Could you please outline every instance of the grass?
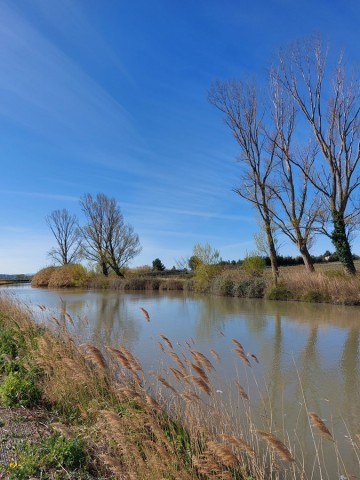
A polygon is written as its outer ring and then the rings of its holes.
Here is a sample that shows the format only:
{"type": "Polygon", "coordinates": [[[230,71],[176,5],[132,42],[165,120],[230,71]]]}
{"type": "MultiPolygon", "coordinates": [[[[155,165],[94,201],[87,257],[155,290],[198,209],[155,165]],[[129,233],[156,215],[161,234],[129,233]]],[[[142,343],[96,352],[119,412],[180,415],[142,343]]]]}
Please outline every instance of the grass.
{"type": "MultiPolygon", "coordinates": [[[[224,479],[253,480],[326,478],[326,460],[318,453],[312,476],[305,473],[307,459],[296,435],[274,426],[270,399],[262,397],[260,415],[255,415],[247,380],[253,376],[256,384],[254,368],[258,360],[236,339],[231,339],[229,347],[233,353],[245,382],[235,382],[236,390],[229,393],[230,402],[217,394],[214,384],[214,370],[221,359],[214,348],[207,357],[190,341],[183,346],[161,334],[160,346],[164,356],[164,369],[153,373],[144,372],[141,364],[124,345],[115,347],[106,346],[102,351],[90,344],[77,345],[67,332],[66,325],[55,319],[56,333],[36,325],[29,311],[4,296],[0,296],[0,347],[2,362],[2,388],[7,381],[14,386],[14,374],[26,379],[29,372],[35,372],[33,383],[39,393],[31,403],[44,410],[49,419],[49,435],[35,442],[27,441],[19,443],[13,454],[13,459],[6,466],[9,478],[28,478],[35,475],[44,478],[163,479],[224,479]]],[[[350,473],[342,462],[338,448],[338,439],[334,438],[329,428],[316,412],[309,412],[304,402],[309,428],[313,434],[315,448],[320,448],[316,431],[337,459],[337,474],[350,479],[350,473]]],[[[359,444],[354,437],[351,447],[360,459],[359,444]]]]}

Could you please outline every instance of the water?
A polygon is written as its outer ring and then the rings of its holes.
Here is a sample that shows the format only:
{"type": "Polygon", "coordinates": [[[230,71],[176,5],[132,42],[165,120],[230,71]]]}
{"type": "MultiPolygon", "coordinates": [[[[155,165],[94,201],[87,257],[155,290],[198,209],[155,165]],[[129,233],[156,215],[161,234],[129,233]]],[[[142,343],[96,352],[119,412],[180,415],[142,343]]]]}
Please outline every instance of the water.
{"type": "MultiPolygon", "coordinates": [[[[291,438],[299,438],[309,465],[308,475],[315,479],[320,478],[318,473],[312,473],[313,442],[304,406],[305,402],[308,410],[317,412],[333,433],[344,461],[352,474],[360,478],[359,463],[350,444],[360,432],[360,361],[359,354],[360,308],[313,304],[240,299],[143,292],[130,293],[91,291],[33,289],[28,286],[3,288],[31,306],[39,317],[45,319],[50,314],[60,319],[68,312],[73,318],[72,334],[80,341],[89,341],[101,347],[106,345],[117,346],[123,344],[137,356],[148,371],[157,370],[162,363],[168,361],[159,348],[160,334],[166,335],[175,345],[195,342],[196,348],[208,356],[216,366],[214,381],[219,396],[237,377],[246,387],[253,402],[258,403],[261,395],[271,402],[273,431],[282,433],[284,426],[291,438]],[[259,365],[249,357],[252,364],[251,370],[233,353],[232,337],[241,342],[247,352],[254,353],[259,360],[259,365]],[[218,364],[208,352],[214,348],[223,360],[218,364]],[[139,307],[145,308],[150,313],[150,322],[146,321],[139,307]],[[43,313],[39,305],[45,305],[48,309],[43,313]]],[[[324,478],[339,479],[332,443],[315,436],[315,441],[325,455],[328,471],[324,478]]]]}

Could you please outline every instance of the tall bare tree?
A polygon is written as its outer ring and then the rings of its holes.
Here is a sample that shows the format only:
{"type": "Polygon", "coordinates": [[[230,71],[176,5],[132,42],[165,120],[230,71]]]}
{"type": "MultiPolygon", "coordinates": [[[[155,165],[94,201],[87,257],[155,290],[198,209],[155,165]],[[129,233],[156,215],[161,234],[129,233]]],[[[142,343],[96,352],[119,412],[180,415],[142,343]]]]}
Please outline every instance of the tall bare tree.
{"type": "Polygon", "coordinates": [[[321,40],[315,39],[306,42],[301,42],[279,55],[279,64],[272,74],[277,77],[277,81],[285,87],[296,103],[319,148],[319,154],[311,169],[306,170],[301,162],[298,164],[312,184],[326,201],[331,218],[332,230],[324,228],[324,232],[330,237],[346,272],[354,275],[356,271],[352,256],[349,238],[349,228],[359,218],[360,208],[355,202],[355,195],[360,183],[359,161],[360,157],[360,97],[359,80],[354,75],[350,78],[346,76],[342,54],[340,55],[334,70],[328,75],[327,64],[328,52],[323,49],[321,40]]]}
{"type": "Polygon", "coordinates": [[[141,248],[138,236],[131,225],[125,224],[123,216],[115,199],[107,197],[104,193],[98,193],[95,199],[90,194],[86,194],[80,199],[80,204],[87,221],[86,225],[81,228],[82,240],[81,239],[82,254],[85,258],[99,264],[104,275],[108,275],[111,268],[118,276],[123,276],[121,269],[133,258],[141,251],[141,248]]]}
{"type": "Polygon", "coordinates": [[[46,222],[53,234],[57,243],[56,247],[52,248],[48,254],[55,262],[64,265],[76,262],[79,258],[79,236],[78,221],[76,216],[69,213],[67,209],[63,209],[61,210],[55,210],[49,215],[44,218],[46,222]]]}
{"type": "Polygon", "coordinates": [[[276,147],[276,155],[279,159],[274,173],[272,182],[269,187],[272,191],[274,200],[272,204],[276,207],[272,209],[273,221],[282,232],[290,241],[296,245],[303,259],[304,264],[309,271],[315,271],[309,250],[314,240],[315,232],[322,216],[322,198],[315,194],[309,179],[309,172],[313,165],[316,157],[317,149],[311,142],[303,147],[296,145],[294,141],[296,122],[296,111],[293,98],[285,93],[276,76],[272,78],[271,98],[272,102],[272,118],[277,134],[273,136],[276,147]],[[302,164],[301,170],[297,165],[302,164]]]}
{"type": "Polygon", "coordinates": [[[271,208],[272,194],[269,188],[270,178],[272,171],[275,167],[277,159],[275,154],[276,146],[276,140],[264,129],[264,122],[265,110],[262,106],[258,107],[258,98],[255,85],[245,84],[240,81],[217,81],[212,83],[208,96],[210,103],[220,110],[225,116],[225,120],[240,148],[241,153],[240,161],[243,168],[240,187],[233,189],[238,195],[251,203],[259,212],[266,236],[274,281],[276,284],[279,275],[275,243],[273,234],[274,230],[273,217],[271,208]]]}

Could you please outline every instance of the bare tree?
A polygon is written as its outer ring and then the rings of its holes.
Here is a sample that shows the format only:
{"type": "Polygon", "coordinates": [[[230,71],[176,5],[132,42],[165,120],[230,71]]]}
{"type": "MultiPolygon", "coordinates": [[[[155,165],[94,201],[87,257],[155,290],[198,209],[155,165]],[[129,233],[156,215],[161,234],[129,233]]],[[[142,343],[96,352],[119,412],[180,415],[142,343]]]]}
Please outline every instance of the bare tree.
{"type": "Polygon", "coordinates": [[[55,262],[64,265],[76,262],[79,258],[79,236],[78,221],[76,216],[69,213],[67,209],[63,209],[61,210],[55,210],[49,215],[44,218],[46,222],[53,234],[57,243],[56,247],[52,248],[48,254],[55,262]]]}
{"type": "Polygon", "coordinates": [[[115,199],[107,197],[104,193],[98,193],[95,199],[90,194],[86,194],[81,198],[80,202],[82,210],[85,215],[87,222],[85,226],[81,228],[82,238],[81,244],[82,248],[82,255],[88,260],[96,262],[100,265],[104,275],[108,275],[111,268],[118,276],[123,276],[121,269],[133,258],[141,251],[139,239],[132,226],[125,224],[123,216],[115,199]]]}
{"type": "Polygon", "coordinates": [[[273,234],[274,230],[271,205],[272,199],[272,194],[269,188],[270,176],[277,160],[275,155],[276,143],[275,138],[270,137],[264,126],[265,108],[259,109],[256,89],[254,85],[244,83],[240,81],[228,81],[222,82],[216,81],[211,86],[209,93],[209,101],[225,115],[225,120],[240,148],[241,153],[240,160],[243,169],[240,186],[234,189],[236,193],[253,205],[259,212],[266,236],[274,281],[276,283],[279,275],[275,243],[273,234]]]}
{"type": "Polygon", "coordinates": [[[324,232],[330,237],[346,272],[354,274],[356,271],[352,256],[349,238],[349,228],[359,218],[360,208],[354,201],[354,195],[360,183],[359,165],[360,155],[360,101],[359,79],[346,77],[342,55],[340,55],[336,66],[331,75],[327,75],[326,65],[327,53],[323,51],[319,38],[308,42],[301,42],[292,47],[289,51],[280,53],[278,67],[272,74],[277,76],[277,81],[285,87],[298,106],[318,145],[320,154],[311,168],[307,171],[301,162],[298,165],[309,180],[326,201],[332,224],[331,233],[324,227],[324,232]]]}
{"type": "Polygon", "coordinates": [[[272,100],[273,108],[272,120],[278,135],[272,137],[276,143],[276,155],[279,159],[274,173],[273,180],[269,187],[273,194],[275,208],[272,209],[273,221],[286,237],[298,247],[306,268],[310,271],[315,271],[309,251],[314,240],[315,232],[323,211],[321,197],[315,194],[309,180],[309,173],[314,163],[318,148],[311,143],[303,148],[294,146],[294,136],[296,116],[296,112],[293,99],[284,92],[281,85],[277,81],[276,75],[272,80],[272,100]],[[297,165],[301,164],[301,170],[297,165]]]}

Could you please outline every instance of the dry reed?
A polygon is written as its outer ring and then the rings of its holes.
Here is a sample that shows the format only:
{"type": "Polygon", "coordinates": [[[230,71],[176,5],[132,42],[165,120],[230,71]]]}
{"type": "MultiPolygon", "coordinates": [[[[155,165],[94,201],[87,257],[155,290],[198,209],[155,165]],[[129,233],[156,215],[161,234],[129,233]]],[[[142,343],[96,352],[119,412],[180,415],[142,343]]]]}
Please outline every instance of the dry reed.
{"type": "Polygon", "coordinates": [[[287,462],[294,462],[295,460],[292,456],[288,448],[277,438],[272,434],[258,429],[255,429],[256,433],[262,438],[274,449],[281,459],[287,462]]]}
{"type": "Polygon", "coordinates": [[[326,426],[323,420],[314,412],[310,412],[308,413],[312,426],[313,426],[322,434],[327,438],[330,440],[333,440],[332,434],[326,426]]]}

